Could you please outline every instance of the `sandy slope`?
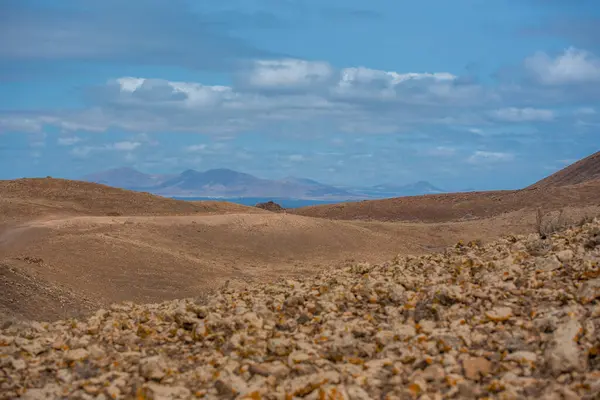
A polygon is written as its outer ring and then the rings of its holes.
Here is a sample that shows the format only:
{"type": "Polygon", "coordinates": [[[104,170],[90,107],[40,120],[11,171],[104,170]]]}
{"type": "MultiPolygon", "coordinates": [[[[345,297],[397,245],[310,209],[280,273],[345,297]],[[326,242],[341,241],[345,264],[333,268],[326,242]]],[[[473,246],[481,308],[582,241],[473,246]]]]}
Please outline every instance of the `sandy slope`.
{"type": "MultiPolygon", "coordinates": [[[[360,261],[380,262],[402,254],[419,254],[438,251],[461,240],[492,240],[503,234],[533,232],[536,212],[528,202],[540,196],[490,193],[431,196],[359,203],[360,207],[404,220],[408,214],[414,222],[395,222],[352,220],[331,220],[287,213],[275,213],[224,202],[184,202],[82,182],[51,179],[25,179],[0,183],[0,314],[20,318],[53,319],[81,314],[116,301],[154,302],[209,293],[229,280],[233,286],[258,281],[268,281],[283,276],[298,277],[360,261]],[[492,218],[465,219],[467,210],[477,216],[478,210],[488,210],[492,218]]],[[[583,215],[599,215],[597,186],[581,185],[546,200],[554,208],[568,206],[572,221],[583,215]]]]}
{"type": "Polygon", "coordinates": [[[129,216],[140,215],[189,215],[238,212],[255,213],[262,213],[266,211],[227,202],[211,201],[193,202],[176,200],[153,195],[148,193],[130,191],[87,182],[47,178],[24,179],[0,181],[0,229],[3,223],[19,221],[26,221],[36,218],[55,216],[91,215],[100,216],[112,215],[116,216],[123,215],[129,216]]]}
{"type": "MultiPolygon", "coordinates": [[[[204,294],[221,286],[229,279],[232,285],[271,280],[283,276],[298,277],[360,261],[379,262],[392,258],[398,254],[420,254],[440,250],[461,240],[481,239],[486,241],[508,233],[532,232],[535,213],[517,212],[486,220],[435,224],[324,220],[287,214],[223,214],[219,215],[110,217],[104,216],[45,217],[14,225],[0,231],[0,264],[2,275],[0,291],[7,293],[0,298],[0,313],[21,318],[52,319],[80,314],[116,301],[152,302],[204,294]]],[[[571,211],[573,220],[584,214],[591,215],[600,213],[600,208],[571,211]]]]}
{"type": "Polygon", "coordinates": [[[458,193],[394,198],[388,199],[314,206],[301,208],[291,211],[295,214],[305,216],[344,220],[414,221],[429,222],[443,222],[458,221],[479,218],[489,218],[520,210],[527,210],[532,211],[538,208],[542,208],[547,211],[560,209],[566,207],[583,207],[600,205],[600,181],[596,180],[570,186],[534,188],[511,191],[499,191],[458,193]]]}

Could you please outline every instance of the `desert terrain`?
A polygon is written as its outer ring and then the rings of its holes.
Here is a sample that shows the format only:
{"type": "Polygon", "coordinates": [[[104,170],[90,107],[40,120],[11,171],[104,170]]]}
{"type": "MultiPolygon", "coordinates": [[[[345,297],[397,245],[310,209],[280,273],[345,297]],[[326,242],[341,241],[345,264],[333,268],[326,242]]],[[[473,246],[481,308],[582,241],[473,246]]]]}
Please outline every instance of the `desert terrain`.
{"type": "Polygon", "coordinates": [[[571,166],[536,185],[519,191],[481,192],[420,196],[300,208],[282,213],[217,201],[186,202],[84,182],[48,178],[0,181],[0,315],[5,319],[32,319],[51,320],[83,315],[121,300],[144,303],[198,296],[211,292],[225,285],[238,286],[256,282],[267,282],[282,277],[297,278],[359,262],[380,263],[400,255],[438,252],[461,241],[479,240],[485,243],[507,234],[524,234],[536,231],[536,210],[543,209],[547,219],[561,219],[561,223],[578,221],[587,216],[600,215],[600,185],[597,153],[571,166]]]}
{"type": "Polygon", "coordinates": [[[596,156],[586,159],[529,188],[518,191],[432,195],[271,212],[262,209],[219,202],[185,202],[88,183],[48,178],[0,182],[0,313],[0,398],[162,399],[219,398],[261,399],[482,398],[515,399],[523,398],[596,399],[600,391],[600,219],[600,185],[596,156]]]}

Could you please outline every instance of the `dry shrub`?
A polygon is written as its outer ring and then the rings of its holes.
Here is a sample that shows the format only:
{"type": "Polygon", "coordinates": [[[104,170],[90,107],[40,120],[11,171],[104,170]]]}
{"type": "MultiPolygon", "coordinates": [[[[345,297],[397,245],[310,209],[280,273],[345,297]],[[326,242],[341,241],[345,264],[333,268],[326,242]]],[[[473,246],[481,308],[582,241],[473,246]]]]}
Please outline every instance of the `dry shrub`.
{"type": "Polygon", "coordinates": [[[590,223],[594,221],[594,217],[587,215],[585,216],[583,216],[576,224],[576,226],[580,227],[590,223]]]}
{"type": "Polygon", "coordinates": [[[562,209],[555,215],[551,213],[544,214],[539,207],[536,213],[536,231],[543,240],[558,231],[566,229],[570,227],[579,227],[594,221],[594,216],[586,215],[576,220],[573,218],[569,219],[562,209]]]}
{"type": "Polygon", "coordinates": [[[536,214],[536,230],[542,239],[544,239],[556,232],[566,228],[568,224],[564,214],[564,210],[560,210],[557,216],[553,216],[551,213],[544,215],[539,207],[538,208],[536,214]]]}

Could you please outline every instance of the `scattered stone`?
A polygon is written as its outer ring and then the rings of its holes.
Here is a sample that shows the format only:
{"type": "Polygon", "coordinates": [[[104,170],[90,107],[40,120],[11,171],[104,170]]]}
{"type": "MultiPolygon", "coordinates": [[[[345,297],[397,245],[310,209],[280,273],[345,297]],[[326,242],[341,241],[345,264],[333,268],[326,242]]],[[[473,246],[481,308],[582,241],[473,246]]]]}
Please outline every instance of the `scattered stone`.
{"type": "Polygon", "coordinates": [[[595,299],[600,298],[600,277],[592,280],[586,281],[581,287],[578,294],[579,301],[583,304],[587,304],[593,302],[595,299]]]}
{"type": "Polygon", "coordinates": [[[148,379],[153,380],[159,381],[166,376],[166,371],[168,367],[166,361],[160,356],[153,356],[141,360],[140,365],[140,372],[142,376],[148,379]]]}
{"type": "Polygon", "coordinates": [[[89,353],[87,350],[80,348],[81,349],[69,350],[65,353],[64,359],[69,362],[80,361],[85,359],[88,357],[89,353]]]}
{"type": "Polygon", "coordinates": [[[535,353],[527,351],[517,351],[517,352],[509,354],[505,359],[507,361],[515,361],[523,363],[528,363],[534,366],[537,361],[537,356],[535,353]]]}
{"type": "Polygon", "coordinates": [[[492,321],[495,322],[501,322],[509,320],[512,316],[512,312],[511,308],[507,307],[495,307],[495,308],[487,312],[486,313],[487,318],[492,321]]]}
{"type": "Polygon", "coordinates": [[[571,319],[566,323],[558,327],[554,334],[552,339],[544,354],[549,367],[554,374],[556,376],[563,372],[582,371],[585,367],[585,360],[577,342],[578,338],[583,331],[581,324],[577,320],[571,319]]]}
{"type": "Polygon", "coordinates": [[[152,398],[157,400],[159,399],[163,400],[172,399],[188,399],[191,395],[191,391],[185,387],[181,386],[172,386],[162,385],[155,383],[148,383],[146,387],[148,390],[148,392],[152,394],[152,398]]]}
{"type": "Polygon", "coordinates": [[[291,351],[292,347],[290,340],[286,339],[279,338],[269,339],[267,346],[268,350],[272,353],[279,356],[284,356],[288,355],[291,351]]]}
{"type": "Polygon", "coordinates": [[[463,362],[463,366],[465,377],[471,380],[476,381],[483,377],[487,376],[491,371],[492,366],[491,362],[486,359],[482,357],[467,357],[463,362]]]}
{"type": "Polygon", "coordinates": [[[135,398],[144,399],[233,398],[246,399],[413,399],[474,398],[515,399],[527,398],[568,399],[594,399],[600,391],[600,288],[598,247],[586,244],[597,240],[600,221],[559,232],[542,240],[535,236],[511,236],[486,245],[459,245],[439,254],[400,258],[382,265],[360,264],[323,272],[318,276],[236,288],[224,287],[200,303],[190,298],[143,306],[124,302],[99,311],[85,321],[68,320],[49,323],[11,323],[0,328],[0,400],[19,398],[27,399],[72,398],[101,400],[135,398]]]}
{"type": "Polygon", "coordinates": [[[558,252],[556,255],[557,258],[562,262],[566,262],[570,261],[573,257],[574,255],[572,250],[566,249],[568,250],[563,250],[558,252]]]}
{"type": "Polygon", "coordinates": [[[445,372],[444,370],[440,365],[434,364],[435,365],[431,365],[424,370],[422,375],[424,379],[428,382],[439,382],[443,380],[445,376],[445,372]]]}

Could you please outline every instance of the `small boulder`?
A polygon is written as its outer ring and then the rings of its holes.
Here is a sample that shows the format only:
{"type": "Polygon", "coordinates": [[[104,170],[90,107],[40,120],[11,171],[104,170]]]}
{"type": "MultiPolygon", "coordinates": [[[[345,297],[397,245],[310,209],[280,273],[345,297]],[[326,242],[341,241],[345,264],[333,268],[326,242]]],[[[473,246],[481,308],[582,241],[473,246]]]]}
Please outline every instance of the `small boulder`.
{"type": "Polygon", "coordinates": [[[281,212],[285,210],[282,206],[272,201],[267,201],[269,202],[258,203],[255,207],[269,211],[274,212],[281,212]]]}

